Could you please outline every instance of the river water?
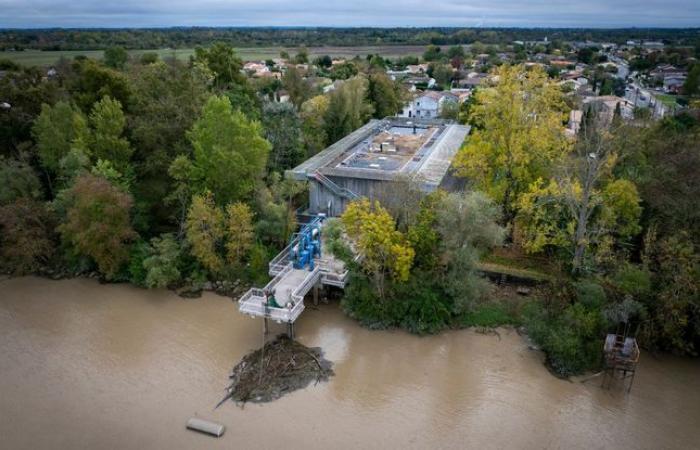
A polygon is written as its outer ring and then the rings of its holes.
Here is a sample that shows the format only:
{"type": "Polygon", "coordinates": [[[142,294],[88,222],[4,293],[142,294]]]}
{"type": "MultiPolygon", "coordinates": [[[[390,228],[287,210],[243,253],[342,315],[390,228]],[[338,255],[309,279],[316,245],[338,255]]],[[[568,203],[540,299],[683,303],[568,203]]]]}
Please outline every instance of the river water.
{"type": "Polygon", "coordinates": [[[239,407],[229,401],[213,412],[212,408],[223,395],[231,367],[247,352],[262,345],[261,321],[239,315],[232,300],[212,294],[186,301],[165,290],[146,291],[127,285],[105,285],[83,279],[57,281],[28,277],[0,281],[0,449],[183,449],[208,448],[271,449],[327,449],[548,448],[683,449],[700,448],[700,361],[667,356],[657,359],[644,352],[632,392],[626,395],[622,389],[602,390],[597,379],[583,383],[556,379],[542,366],[542,359],[514,330],[500,330],[500,337],[457,330],[430,337],[415,337],[399,331],[372,331],[361,328],[332,305],[306,310],[298,323],[297,338],[306,345],[323,347],[337,374],[329,381],[288,395],[272,403],[239,407]],[[194,415],[224,423],[228,430],[220,440],[185,430],[184,423],[194,415]]]}

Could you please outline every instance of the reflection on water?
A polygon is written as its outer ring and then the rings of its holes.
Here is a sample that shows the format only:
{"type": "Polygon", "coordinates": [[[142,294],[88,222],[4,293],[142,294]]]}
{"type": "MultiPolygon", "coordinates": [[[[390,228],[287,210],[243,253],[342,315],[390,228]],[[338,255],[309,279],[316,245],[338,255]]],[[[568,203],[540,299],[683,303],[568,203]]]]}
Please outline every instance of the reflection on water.
{"type": "MultiPolygon", "coordinates": [[[[0,435],[4,449],[82,448],[286,448],[630,448],[639,449],[698,448],[700,444],[700,361],[667,357],[658,360],[644,353],[632,393],[600,389],[596,379],[585,384],[556,379],[541,365],[541,355],[531,351],[515,332],[501,329],[501,339],[458,330],[431,337],[415,337],[399,331],[381,332],[362,329],[332,305],[305,311],[298,325],[298,339],[306,345],[323,347],[337,374],[328,382],[289,395],[273,403],[238,408],[231,402],[211,411],[222,395],[230,367],[247,352],[262,345],[261,322],[239,315],[231,300],[211,294],[195,300],[183,300],[166,291],[145,291],[126,285],[102,285],[90,280],[50,281],[33,277],[0,281],[0,435]],[[228,432],[218,441],[184,430],[185,419],[196,414],[227,424],[228,432]]],[[[283,326],[274,325],[273,331],[282,332],[283,326]]]]}

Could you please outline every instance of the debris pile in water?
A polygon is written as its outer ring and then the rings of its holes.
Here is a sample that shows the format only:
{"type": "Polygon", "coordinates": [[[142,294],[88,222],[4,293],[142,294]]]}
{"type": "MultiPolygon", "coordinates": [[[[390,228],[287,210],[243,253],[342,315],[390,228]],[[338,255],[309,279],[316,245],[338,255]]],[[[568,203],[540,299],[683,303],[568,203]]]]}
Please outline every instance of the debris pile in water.
{"type": "Polygon", "coordinates": [[[303,389],[312,382],[326,381],[334,374],[331,362],[323,359],[323,354],[320,348],[309,348],[289,338],[285,335],[281,335],[274,340],[265,344],[262,348],[248,354],[234,367],[230,376],[232,382],[227,389],[227,395],[219,403],[217,407],[230,398],[238,403],[253,402],[267,402],[278,399],[287,393],[299,389],[303,389]]]}

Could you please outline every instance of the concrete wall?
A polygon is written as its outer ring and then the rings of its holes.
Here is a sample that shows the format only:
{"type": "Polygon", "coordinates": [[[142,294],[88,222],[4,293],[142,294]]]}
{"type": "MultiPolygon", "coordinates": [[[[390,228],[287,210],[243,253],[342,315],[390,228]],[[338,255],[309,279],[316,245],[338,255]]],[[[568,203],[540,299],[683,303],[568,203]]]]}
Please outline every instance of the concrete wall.
{"type": "MultiPolygon", "coordinates": [[[[345,209],[350,200],[344,197],[336,195],[330,190],[316,180],[310,180],[309,193],[309,208],[311,214],[325,213],[332,217],[339,216],[345,209]]],[[[371,200],[378,199],[386,192],[391,182],[384,181],[353,178],[333,177],[328,177],[334,182],[342,188],[346,188],[361,196],[367,197],[371,200]]]]}

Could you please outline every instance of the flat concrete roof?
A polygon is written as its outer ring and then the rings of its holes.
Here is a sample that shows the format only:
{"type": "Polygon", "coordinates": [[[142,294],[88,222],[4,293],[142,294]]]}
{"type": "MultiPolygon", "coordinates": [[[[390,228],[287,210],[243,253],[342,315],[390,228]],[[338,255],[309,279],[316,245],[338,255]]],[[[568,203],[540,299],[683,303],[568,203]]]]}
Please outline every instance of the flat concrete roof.
{"type": "Polygon", "coordinates": [[[299,180],[306,180],[312,174],[317,171],[327,176],[380,180],[391,180],[400,175],[415,176],[429,188],[436,188],[447,172],[452,160],[470,131],[470,127],[456,124],[440,119],[426,119],[389,117],[382,120],[373,120],[286,173],[287,177],[299,180]]]}

